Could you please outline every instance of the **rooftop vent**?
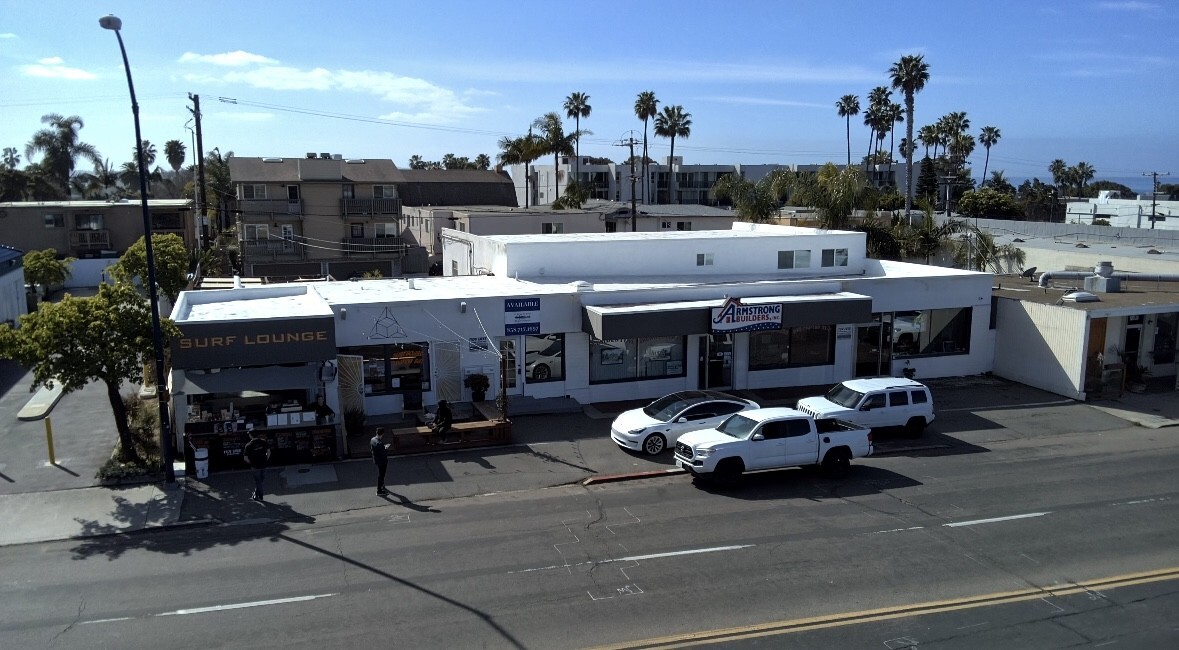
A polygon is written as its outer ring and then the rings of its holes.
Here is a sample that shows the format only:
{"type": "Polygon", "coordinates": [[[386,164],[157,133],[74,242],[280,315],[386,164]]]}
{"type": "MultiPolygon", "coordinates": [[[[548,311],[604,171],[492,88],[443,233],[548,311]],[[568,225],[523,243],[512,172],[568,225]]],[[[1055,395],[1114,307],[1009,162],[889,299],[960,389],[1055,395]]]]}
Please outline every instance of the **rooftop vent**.
{"type": "Polygon", "coordinates": [[[283,162],[283,158],[271,157],[266,157],[261,160],[265,163],[279,163],[283,162]]]}
{"type": "Polygon", "coordinates": [[[363,159],[348,159],[344,161],[348,164],[365,164],[367,160],[363,159]]]}

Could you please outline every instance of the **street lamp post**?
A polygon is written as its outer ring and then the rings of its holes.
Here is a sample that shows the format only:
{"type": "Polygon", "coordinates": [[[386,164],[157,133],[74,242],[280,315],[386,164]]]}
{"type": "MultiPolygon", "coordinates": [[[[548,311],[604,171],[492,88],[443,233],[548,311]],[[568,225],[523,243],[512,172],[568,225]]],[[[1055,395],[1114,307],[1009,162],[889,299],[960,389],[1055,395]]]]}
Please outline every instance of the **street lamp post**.
{"type": "Polygon", "coordinates": [[[135,132],[142,214],[146,254],[147,276],[146,281],[149,291],[152,320],[152,329],[155,366],[156,398],[159,410],[160,428],[160,444],[166,483],[175,483],[176,479],[173,463],[173,451],[170,421],[166,397],[167,385],[164,374],[165,368],[152,238],[152,228],[148,204],[147,181],[139,118],[139,109],[136,98],[129,63],[121,35],[121,20],[112,14],[99,19],[101,27],[115,32],[125,68],[132,107],[135,132]]]}

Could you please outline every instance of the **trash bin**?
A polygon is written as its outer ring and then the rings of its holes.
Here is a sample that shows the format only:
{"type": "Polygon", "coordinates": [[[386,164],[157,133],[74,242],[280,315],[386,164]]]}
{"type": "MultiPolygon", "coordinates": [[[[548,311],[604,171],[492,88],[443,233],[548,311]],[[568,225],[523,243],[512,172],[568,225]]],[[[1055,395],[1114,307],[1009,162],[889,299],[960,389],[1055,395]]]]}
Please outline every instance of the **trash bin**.
{"type": "Polygon", "coordinates": [[[209,473],[209,449],[203,448],[195,448],[194,453],[194,464],[197,478],[207,478],[209,473]]]}

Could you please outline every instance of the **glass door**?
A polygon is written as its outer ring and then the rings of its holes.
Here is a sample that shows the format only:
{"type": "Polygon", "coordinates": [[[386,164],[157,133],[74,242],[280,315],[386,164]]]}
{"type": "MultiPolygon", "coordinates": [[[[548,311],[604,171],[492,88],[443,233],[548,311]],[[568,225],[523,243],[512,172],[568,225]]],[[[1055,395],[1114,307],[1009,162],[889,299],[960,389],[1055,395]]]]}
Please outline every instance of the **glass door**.
{"type": "Polygon", "coordinates": [[[730,389],[732,385],[732,362],[733,340],[732,334],[715,334],[701,337],[701,346],[699,362],[699,380],[698,385],[703,388],[714,389],[730,389]]]}
{"type": "Polygon", "coordinates": [[[890,330],[889,323],[884,324],[880,323],[880,316],[876,315],[875,323],[857,326],[855,377],[866,377],[890,374],[888,370],[890,330]]]}
{"type": "Polygon", "coordinates": [[[499,369],[500,384],[509,396],[523,394],[523,384],[521,380],[520,357],[517,353],[517,338],[499,339],[498,344],[500,354],[499,369]]]}

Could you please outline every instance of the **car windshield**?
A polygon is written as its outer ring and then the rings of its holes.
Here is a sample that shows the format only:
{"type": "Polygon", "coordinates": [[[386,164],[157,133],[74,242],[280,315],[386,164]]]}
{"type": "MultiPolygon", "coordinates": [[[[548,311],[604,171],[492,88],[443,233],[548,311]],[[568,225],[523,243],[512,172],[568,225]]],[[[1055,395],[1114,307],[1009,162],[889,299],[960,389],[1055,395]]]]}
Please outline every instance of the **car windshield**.
{"type": "Polygon", "coordinates": [[[698,400],[693,400],[680,393],[673,393],[657,400],[643,408],[643,412],[650,417],[663,422],[667,422],[689,406],[695,403],[698,400]]]}
{"type": "Polygon", "coordinates": [[[864,394],[854,390],[840,383],[830,390],[825,396],[827,400],[845,408],[854,408],[859,402],[864,394]]]}
{"type": "Polygon", "coordinates": [[[716,430],[735,438],[742,439],[747,438],[752,431],[756,428],[758,422],[740,414],[734,414],[722,423],[716,430]]]}
{"type": "Polygon", "coordinates": [[[527,353],[529,357],[543,356],[548,357],[553,357],[558,356],[562,349],[562,344],[558,341],[550,343],[547,347],[539,351],[532,350],[527,353]]]}

